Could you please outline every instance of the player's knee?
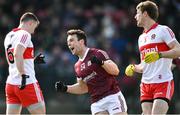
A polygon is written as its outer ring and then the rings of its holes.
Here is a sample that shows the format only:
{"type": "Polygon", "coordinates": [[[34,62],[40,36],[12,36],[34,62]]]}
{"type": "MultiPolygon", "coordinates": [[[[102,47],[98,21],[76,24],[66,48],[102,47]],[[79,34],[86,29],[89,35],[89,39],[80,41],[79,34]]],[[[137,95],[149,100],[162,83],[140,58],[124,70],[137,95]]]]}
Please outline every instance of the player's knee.
{"type": "Polygon", "coordinates": [[[143,109],[142,115],[151,115],[152,111],[151,109],[143,109]]]}
{"type": "Polygon", "coordinates": [[[152,109],[153,103],[151,102],[142,102],[141,105],[142,109],[142,113],[143,115],[146,114],[151,114],[152,113],[152,109]]]}
{"type": "Polygon", "coordinates": [[[145,115],[153,113],[152,112],[152,108],[150,107],[145,108],[147,107],[143,107],[142,110],[142,115],[145,115]]]}
{"type": "Polygon", "coordinates": [[[166,114],[168,110],[169,106],[167,101],[165,101],[162,99],[155,99],[152,111],[152,114],[166,114]]]}
{"type": "Polygon", "coordinates": [[[103,111],[95,113],[95,115],[108,115],[109,114],[108,111],[103,111]]]}
{"type": "Polygon", "coordinates": [[[113,115],[127,115],[127,112],[118,112],[120,113],[116,113],[113,115]]]}
{"type": "Polygon", "coordinates": [[[7,104],[6,113],[7,115],[12,114],[20,114],[21,112],[22,106],[19,104],[7,104]]]}
{"type": "Polygon", "coordinates": [[[38,108],[28,111],[32,114],[45,114],[46,112],[44,108],[38,108]]]}
{"type": "Polygon", "coordinates": [[[39,102],[41,103],[38,103],[31,105],[28,107],[27,108],[31,114],[45,114],[46,112],[45,106],[44,102],[39,102]]]}

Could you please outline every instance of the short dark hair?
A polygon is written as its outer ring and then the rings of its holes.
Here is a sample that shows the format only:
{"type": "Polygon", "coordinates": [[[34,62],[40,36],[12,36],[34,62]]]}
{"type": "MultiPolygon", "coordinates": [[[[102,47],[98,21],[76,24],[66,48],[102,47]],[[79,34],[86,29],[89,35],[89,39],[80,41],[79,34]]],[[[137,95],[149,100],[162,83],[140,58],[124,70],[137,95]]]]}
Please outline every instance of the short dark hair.
{"type": "Polygon", "coordinates": [[[78,41],[82,39],[84,40],[85,45],[87,45],[86,36],[85,32],[79,29],[69,29],[71,30],[67,31],[67,35],[75,35],[73,34],[77,35],[78,41]]]}
{"type": "Polygon", "coordinates": [[[151,18],[156,21],[157,21],[159,15],[158,6],[156,5],[157,4],[151,1],[147,1],[149,0],[142,2],[141,2],[137,5],[136,9],[140,9],[142,12],[142,14],[145,10],[151,18]]]}
{"type": "Polygon", "coordinates": [[[23,14],[20,19],[20,22],[25,22],[31,20],[36,21],[39,25],[39,21],[35,14],[34,14],[30,12],[27,12],[23,14]]]}

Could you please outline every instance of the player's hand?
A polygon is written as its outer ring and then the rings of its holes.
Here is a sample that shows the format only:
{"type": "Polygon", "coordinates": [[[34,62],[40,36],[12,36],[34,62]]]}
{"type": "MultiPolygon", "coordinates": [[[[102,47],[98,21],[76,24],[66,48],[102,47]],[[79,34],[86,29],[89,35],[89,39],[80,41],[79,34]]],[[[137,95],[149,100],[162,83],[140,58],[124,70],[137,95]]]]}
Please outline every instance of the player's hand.
{"type": "Polygon", "coordinates": [[[35,57],[34,62],[36,64],[42,64],[46,63],[44,59],[46,57],[41,53],[39,54],[35,57]]]}
{"type": "Polygon", "coordinates": [[[156,61],[161,58],[161,57],[160,53],[156,52],[149,52],[145,54],[145,62],[147,63],[151,63],[156,61]]]}
{"type": "Polygon", "coordinates": [[[99,65],[103,65],[104,63],[104,61],[100,59],[99,59],[95,56],[93,55],[91,58],[91,63],[95,63],[99,65]]]}
{"type": "Polygon", "coordinates": [[[61,81],[59,81],[55,83],[55,88],[57,92],[66,92],[67,90],[67,85],[66,85],[61,81]]]}
{"type": "Polygon", "coordinates": [[[126,75],[130,77],[134,75],[134,71],[135,67],[133,64],[131,64],[127,66],[125,72],[126,75]]]}
{"type": "Polygon", "coordinates": [[[20,76],[22,77],[21,81],[21,85],[19,87],[20,90],[24,89],[26,85],[26,78],[29,78],[29,75],[26,75],[24,74],[20,76]]]}

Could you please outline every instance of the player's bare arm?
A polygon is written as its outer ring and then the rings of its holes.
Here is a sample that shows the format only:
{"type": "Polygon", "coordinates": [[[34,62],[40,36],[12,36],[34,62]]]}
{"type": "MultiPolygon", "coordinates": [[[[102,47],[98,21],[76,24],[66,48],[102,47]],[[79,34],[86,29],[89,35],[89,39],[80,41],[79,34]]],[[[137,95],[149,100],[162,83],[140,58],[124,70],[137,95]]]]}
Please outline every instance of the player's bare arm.
{"type": "Polygon", "coordinates": [[[134,71],[138,73],[143,73],[143,67],[141,62],[140,64],[134,65],[134,71]]]}
{"type": "Polygon", "coordinates": [[[105,63],[101,66],[106,70],[107,74],[108,73],[112,75],[113,75],[117,76],[119,73],[119,69],[117,65],[111,60],[107,60],[103,62],[105,63]]]}
{"type": "Polygon", "coordinates": [[[67,87],[67,91],[68,93],[77,94],[84,94],[88,92],[88,88],[85,82],[82,81],[84,80],[81,80],[77,79],[77,83],[72,85],[68,85],[67,87]]]}
{"type": "Polygon", "coordinates": [[[23,54],[25,50],[24,46],[20,45],[16,45],[18,46],[15,48],[14,56],[16,65],[18,70],[20,74],[20,75],[25,74],[24,69],[24,63],[23,58],[23,54]]]}
{"type": "Polygon", "coordinates": [[[177,40],[173,40],[175,41],[170,42],[168,45],[170,49],[169,51],[161,52],[160,53],[162,58],[176,58],[180,57],[180,45],[177,40]]]}

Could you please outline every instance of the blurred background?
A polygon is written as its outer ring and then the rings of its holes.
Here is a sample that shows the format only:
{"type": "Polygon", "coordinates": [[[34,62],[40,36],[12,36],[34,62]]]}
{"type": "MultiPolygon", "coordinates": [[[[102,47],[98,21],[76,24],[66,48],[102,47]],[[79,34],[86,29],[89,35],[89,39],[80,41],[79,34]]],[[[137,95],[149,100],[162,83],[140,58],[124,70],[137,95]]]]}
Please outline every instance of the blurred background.
{"type": "MultiPolygon", "coordinates": [[[[70,53],[66,44],[66,33],[69,28],[81,28],[87,33],[88,47],[93,47],[100,48],[108,52],[109,56],[117,63],[120,69],[120,73],[117,79],[127,102],[128,108],[128,113],[139,114],[141,113],[139,94],[139,86],[141,78],[141,74],[137,74],[132,78],[125,77],[124,70],[129,63],[139,63],[140,61],[139,53],[137,44],[138,36],[143,32],[142,28],[137,28],[136,23],[134,18],[136,11],[135,7],[141,0],[40,0],[0,0],[0,74],[0,114],[5,113],[5,93],[4,88],[8,73],[8,67],[4,54],[4,38],[7,33],[19,25],[19,19],[22,14],[28,11],[35,13],[40,21],[40,25],[36,32],[32,37],[35,49],[35,55],[41,52],[45,55],[47,63],[42,65],[35,65],[36,75],[42,89],[46,103],[47,113],[52,114],[90,114],[90,102],[89,95],[75,95],[63,93],[55,93],[54,84],[57,80],[61,80],[68,84],[72,84],[76,82],[76,78],[74,75],[74,65],[77,60],[77,58],[70,53]]],[[[178,41],[180,41],[180,28],[179,24],[180,16],[180,2],[177,0],[155,0],[159,8],[160,15],[158,23],[164,24],[170,27],[174,32],[178,41]]],[[[168,113],[180,113],[180,64],[179,60],[174,60],[174,68],[173,70],[175,82],[175,93],[172,99],[168,113]]],[[[22,113],[28,113],[26,109],[23,109],[22,113]]]]}

